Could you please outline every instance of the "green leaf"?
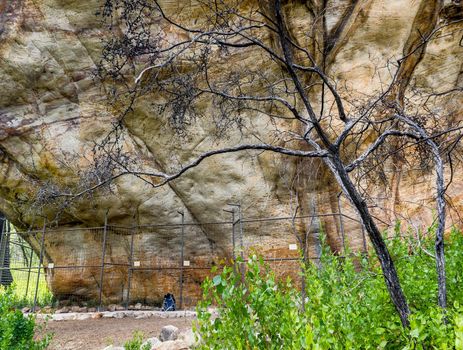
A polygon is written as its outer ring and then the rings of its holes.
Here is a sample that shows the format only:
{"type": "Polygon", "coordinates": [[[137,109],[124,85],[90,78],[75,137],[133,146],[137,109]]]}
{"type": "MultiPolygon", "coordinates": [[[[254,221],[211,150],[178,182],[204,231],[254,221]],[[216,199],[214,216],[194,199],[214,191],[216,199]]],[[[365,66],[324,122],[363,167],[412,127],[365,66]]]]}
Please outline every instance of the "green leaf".
{"type": "Polygon", "coordinates": [[[419,329],[414,329],[410,332],[410,336],[414,338],[418,338],[420,334],[420,333],[419,329]]]}
{"type": "Polygon", "coordinates": [[[218,286],[220,283],[221,285],[222,279],[220,275],[216,275],[213,279],[213,284],[214,286],[218,286]]]}

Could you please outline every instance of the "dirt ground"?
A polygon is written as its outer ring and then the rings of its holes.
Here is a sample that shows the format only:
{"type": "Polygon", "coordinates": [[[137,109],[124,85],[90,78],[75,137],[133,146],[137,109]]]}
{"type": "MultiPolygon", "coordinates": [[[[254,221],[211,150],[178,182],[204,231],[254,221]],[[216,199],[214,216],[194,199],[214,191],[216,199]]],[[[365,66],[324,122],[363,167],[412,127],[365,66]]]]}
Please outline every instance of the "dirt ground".
{"type": "Polygon", "coordinates": [[[162,327],[170,324],[176,326],[182,331],[192,327],[193,318],[156,318],[136,319],[127,317],[122,319],[110,318],[91,319],[85,320],[55,321],[50,321],[46,324],[46,328],[39,333],[39,336],[45,332],[53,332],[54,336],[49,350],[100,350],[111,344],[118,346],[122,346],[124,342],[130,339],[135,331],[140,331],[144,333],[144,338],[155,337],[159,337],[160,331],[162,327]]]}

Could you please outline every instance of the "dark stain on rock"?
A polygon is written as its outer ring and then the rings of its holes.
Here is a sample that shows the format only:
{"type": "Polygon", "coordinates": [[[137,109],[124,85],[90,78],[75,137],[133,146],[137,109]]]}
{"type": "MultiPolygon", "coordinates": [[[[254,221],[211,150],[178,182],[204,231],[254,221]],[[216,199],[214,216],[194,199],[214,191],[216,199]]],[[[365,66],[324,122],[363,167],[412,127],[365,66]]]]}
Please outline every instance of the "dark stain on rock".
{"type": "Polygon", "coordinates": [[[439,14],[442,8],[443,0],[422,0],[414,20],[412,26],[409,36],[404,46],[403,53],[403,57],[391,95],[392,99],[396,99],[399,105],[403,105],[405,92],[416,68],[423,58],[425,54],[428,41],[423,39],[429,36],[435,28],[439,20],[439,14]]]}
{"type": "Polygon", "coordinates": [[[11,24],[15,22],[19,16],[22,7],[25,0],[17,0],[13,1],[9,0],[0,0],[0,42],[6,35],[11,24]]]}
{"type": "Polygon", "coordinates": [[[458,21],[463,19],[463,2],[460,0],[455,0],[451,2],[453,3],[447,5],[442,8],[440,15],[443,20],[450,22],[458,21]]]}

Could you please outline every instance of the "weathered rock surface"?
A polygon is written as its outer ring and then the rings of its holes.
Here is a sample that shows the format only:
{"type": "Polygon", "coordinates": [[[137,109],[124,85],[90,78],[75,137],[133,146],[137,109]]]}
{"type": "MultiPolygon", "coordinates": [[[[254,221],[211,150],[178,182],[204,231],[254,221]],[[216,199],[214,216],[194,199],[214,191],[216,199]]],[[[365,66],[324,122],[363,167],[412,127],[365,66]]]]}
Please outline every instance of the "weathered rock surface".
{"type": "Polygon", "coordinates": [[[187,329],[189,330],[184,331],[179,334],[178,339],[184,341],[187,345],[189,348],[193,348],[198,345],[199,345],[199,338],[197,341],[195,334],[192,329],[187,329]]]}
{"type": "Polygon", "coordinates": [[[152,350],[187,350],[191,349],[189,347],[184,341],[180,340],[170,340],[161,343],[153,347],[152,350]]]}
{"type": "Polygon", "coordinates": [[[176,327],[172,325],[167,325],[162,328],[161,331],[159,339],[164,342],[166,341],[170,341],[177,340],[179,333],[179,329],[176,327]]]}
{"type": "MultiPolygon", "coordinates": [[[[0,0],[0,210],[20,228],[40,227],[42,220],[30,204],[41,192],[76,185],[79,181],[79,171],[91,163],[94,141],[103,138],[110,129],[117,112],[107,106],[104,87],[93,79],[93,72],[101,55],[101,38],[107,34],[96,14],[102,1],[56,0],[0,0]]],[[[96,301],[101,259],[102,231],[88,228],[102,225],[107,211],[111,225],[179,223],[178,210],[185,211],[187,221],[203,224],[186,229],[185,254],[193,265],[209,265],[219,258],[230,254],[230,225],[205,225],[209,222],[231,219],[222,210],[229,202],[241,202],[246,217],[291,216],[291,197],[285,174],[294,171],[294,164],[275,155],[240,153],[210,159],[163,188],[153,189],[135,176],[116,179],[109,192],[75,202],[60,216],[57,231],[46,236],[45,261],[60,266],[72,264],[91,266],[74,273],[57,269],[46,273],[52,291],[60,298],[72,296],[96,301]]],[[[393,0],[359,0],[329,57],[330,74],[345,85],[350,98],[375,94],[391,79],[389,63],[401,57],[418,31],[429,20],[422,6],[435,6],[439,1],[393,0]]],[[[232,144],[243,136],[236,133],[217,144],[210,132],[210,120],[200,121],[192,126],[187,139],[179,139],[168,126],[163,115],[153,114],[148,101],[139,103],[126,123],[125,148],[135,162],[146,169],[167,171],[174,165],[186,162],[208,148],[232,144]]],[[[386,183],[370,190],[379,208],[376,212],[387,225],[398,218],[419,225],[428,225],[432,220],[432,178],[430,174],[395,169],[392,163],[385,179],[386,183]]],[[[420,60],[407,66],[403,74],[409,74],[418,88],[436,92],[450,90],[462,82],[461,23],[443,27],[440,35],[429,43],[420,60]]],[[[300,169],[306,180],[300,185],[303,201],[302,214],[337,212],[337,189],[316,163],[308,163],[300,169]]],[[[145,264],[165,264],[179,260],[179,228],[146,230],[135,235],[135,259],[145,264]]],[[[178,290],[178,276],[170,272],[149,273],[141,270],[134,273],[130,293],[133,300],[161,300],[165,292],[178,290]]],[[[249,224],[244,227],[250,244],[262,245],[270,254],[287,253],[287,243],[293,240],[287,223],[279,225],[272,223],[249,224]]],[[[109,266],[112,278],[105,281],[103,299],[108,303],[119,303],[122,295],[127,295],[127,267],[109,266]]],[[[289,9],[295,37],[305,44],[313,20],[306,5],[296,1],[289,9]]],[[[107,262],[127,263],[130,231],[114,228],[106,255],[107,262]]],[[[341,249],[340,224],[330,216],[316,221],[301,221],[297,228],[309,227],[316,234],[323,225],[334,249],[341,249]]],[[[463,208],[463,178],[458,170],[448,191],[453,223],[458,221],[458,214],[463,208]]],[[[448,95],[435,100],[434,108],[450,118],[462,118],[462,99],[457,95],[448,95]]],[[[330,30],[343,18],[348,0],[328,1],[327,25],[330,30]]],[[[444,8],[439,13],[439,24],[461,15],[460,1],[444,1],[444,8]]],[[[358,248],[362,245],[359,225],[347,219],[344,223],[350,243],[358,248]]],[[[183,1],[161,1],[170,12],[188,12],[199,17],[198,9],[185,7],[183,1]]],[[[204,271],[192,271],[185,278],[186,290],[194,290],[204,275],[204,271]]],[[[245,61],[255,65],[266,65],[257,57],[244,57],[237,55],[228,64],[245,61]]],[[[342,201],[342,212],[356,217],[348,204],[342,201]]],[[[265,128],[267,121],[255,119],[253,123],[256,129],[265,128]]],[[[251,139],[256,130],[247,130],[243,137],[251,139]]],[[[44,214],[52,218],[52,209],[44,206],[44,214]]]]}
{"type": "Polygon", "coordinates": [[[148,342],[151,346],[151,348],[154,348],[160,345],[161,343],[161,342],[158,338],[154,337],[151,338],[147,339],[143,342],[143,343],[141,347],[142,348],[148,344],[148,342]]]}

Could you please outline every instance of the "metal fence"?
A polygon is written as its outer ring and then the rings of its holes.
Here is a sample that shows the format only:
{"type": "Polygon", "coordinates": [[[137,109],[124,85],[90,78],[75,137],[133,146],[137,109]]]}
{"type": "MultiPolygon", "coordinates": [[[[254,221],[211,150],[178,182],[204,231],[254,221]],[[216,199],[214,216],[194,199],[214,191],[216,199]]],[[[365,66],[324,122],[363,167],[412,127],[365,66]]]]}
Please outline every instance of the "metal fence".
{"type": "MultiPolygon", "coordinates": [[[[202,223],[186,222],[183,213],[179,213],[178,223],[155,225],[114,226],[108,223],[107,216],[102,227],[52,228],[44,226],[42,230],[22,232],[4,232],[0,246],[7,247],[9,261],[0,267],[0,274],[11,273],[18,298],[35,311],[38,306],[50,305],[57,308],[67,306],[101,309],[114,307],[127,309],[159,307],[164,295],[169,292],[175,295],[179,309],[193,307],[201,297],[201,283],[215,265],[220,269],[221,264],[247,260],[251,254],[260,254],[277,276],[290,277],[297,283],[301,283],[301,250],[307,248],[305,258],[317,260],[320,254],[317,240],[321,230],[310,228],[332,226],[330,231],[335,232],[334,243],[342,254],[348,243],[345,233],[348,228],[349,239],[357,241],[356,246],[367,250],[364,232],[358,220],[347,213],[340,212],[294,217],[244,218],[238,205],[226,210],[230,215],[230,221],[202,223]],[[195,241],[204,233],[213,230],[220,233],[221,241],[216,250],[211,242],[211,256],[197,251],[195,247],[202,244],[195,241]],[[305,232],[304,236],[296,232],[305,232]]],[[[6,254],[0,248],[0,258],[5,258],[6,254]]]]}

